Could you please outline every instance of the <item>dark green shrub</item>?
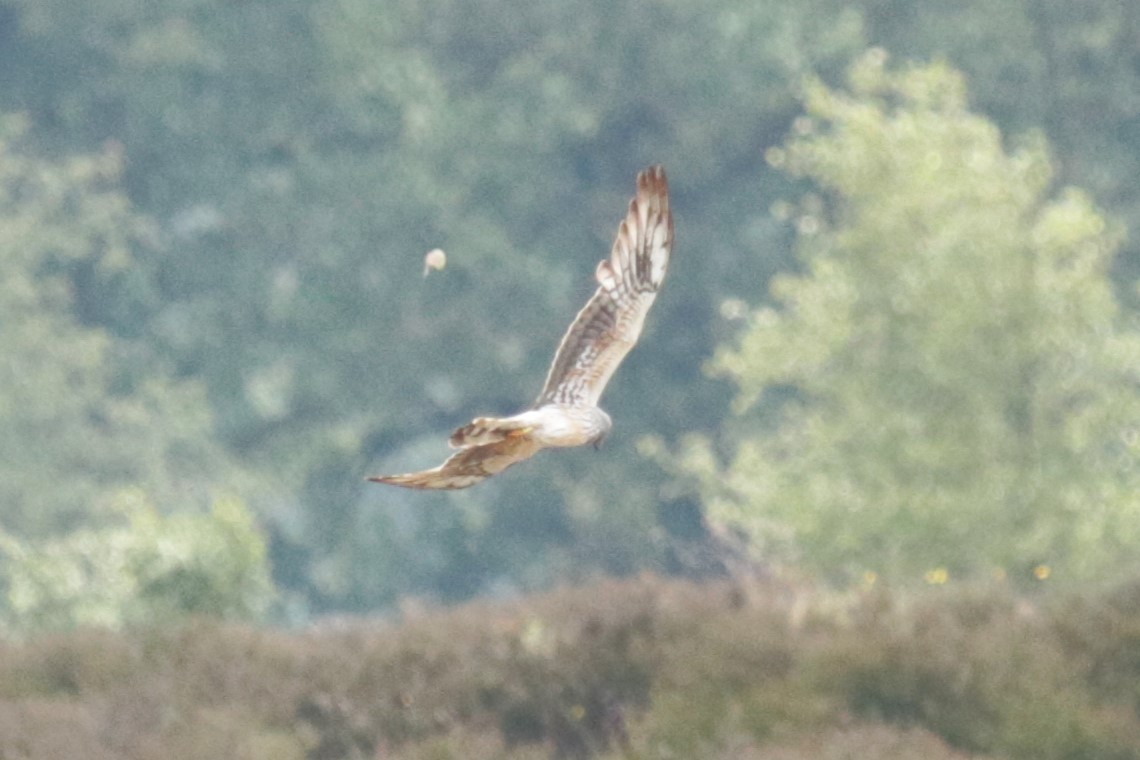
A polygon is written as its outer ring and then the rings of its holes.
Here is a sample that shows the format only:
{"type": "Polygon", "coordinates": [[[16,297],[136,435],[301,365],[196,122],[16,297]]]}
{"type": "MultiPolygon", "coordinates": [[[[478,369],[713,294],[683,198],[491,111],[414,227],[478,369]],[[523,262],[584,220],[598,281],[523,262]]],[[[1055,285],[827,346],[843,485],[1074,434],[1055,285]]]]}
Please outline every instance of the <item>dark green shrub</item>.
{"type": "Polygon", "coordinates": [[[821,686],[833,685],[858,715],[906,725],[919,725],[945,738],[951,745],[973,752],[989,752],[1029,760],[1121,759],[1139,757],[1140,735],[1136,721],[1120,721],[1097,705],[1080,658],[1065,650],[1050,620],[1028,601],[1014,598],[1003,588],[938,592],[934,598],[881,611],[862,620],[820,655],[818,676],[821,686]]]}

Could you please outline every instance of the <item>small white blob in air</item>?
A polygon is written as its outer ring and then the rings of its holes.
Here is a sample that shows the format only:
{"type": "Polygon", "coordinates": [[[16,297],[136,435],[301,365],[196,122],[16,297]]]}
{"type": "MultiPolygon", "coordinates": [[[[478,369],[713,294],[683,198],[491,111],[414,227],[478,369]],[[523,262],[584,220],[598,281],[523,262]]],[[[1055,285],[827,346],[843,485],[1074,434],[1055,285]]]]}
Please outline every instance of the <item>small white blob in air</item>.
{"type": "Polygon", "coordinates": [[[432,269],[441,271],[446,267],[446,253],[441,249],[437,248],[430,251],[425,255],[423,276],[426,278],[432,269]]]}

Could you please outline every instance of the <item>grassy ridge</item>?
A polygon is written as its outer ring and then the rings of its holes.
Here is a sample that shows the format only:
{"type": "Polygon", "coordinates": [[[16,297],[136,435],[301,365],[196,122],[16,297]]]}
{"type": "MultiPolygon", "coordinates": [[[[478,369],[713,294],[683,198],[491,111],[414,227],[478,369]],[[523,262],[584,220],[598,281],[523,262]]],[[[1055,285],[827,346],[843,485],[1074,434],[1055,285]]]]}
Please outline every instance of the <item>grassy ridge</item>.
{"type": "Polygon", "coordinates": [[[270,631],[209,622],[123,634],[89,631],[0,644],[0,758],[101,758],[432,759],[625,757],[806,760],[831,757],[925,758],[1003,757],[1047,760],[1140,758],[1140,582],[1091,597],[1059,594],[1027,600],[1000,588],[932,588],[920,596],[881,592],[840,596],[772,585],[701,584],[643,578],[605,582],[505,603],[480,603],[443,611],[407,611],[401,624],[351,621],[302,632],[270,631]]]}

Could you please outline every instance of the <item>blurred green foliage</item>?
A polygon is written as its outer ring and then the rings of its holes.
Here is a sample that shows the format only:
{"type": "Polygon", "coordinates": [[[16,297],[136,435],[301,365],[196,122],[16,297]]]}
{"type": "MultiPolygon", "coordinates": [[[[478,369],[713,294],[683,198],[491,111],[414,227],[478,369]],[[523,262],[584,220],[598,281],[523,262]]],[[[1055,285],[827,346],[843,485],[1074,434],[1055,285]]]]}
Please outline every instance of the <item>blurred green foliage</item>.
{"type": "Polygon", "coordinates": [[[1140,336],[1121,314],[1107,273],[1120,238],[1082,192],[1065,188],[1050,199],[1050,166],[1039,138],[1008,152],[993,124],[967,110],[962,77],[942,66],[887,71],[880,51],[872,51],[851,70],[849,94],[813,82],[807,87],[806,110],[785,147],[770,150],[771,161],[809,179],[824,195],[809,193],[791,214],[799,232],[800,272],[773,280],[774,306],[755,311],[737,346],[720,350],[709,367],[739,387],[734,407],[741,416],[729,463],[720,469],[708,440],[692,439],[681,459],[717,517],[748,530],[765,557],[797,561],[856,580],[866,572],[917,579],[934,567],[952,575],[995,569],[1026,578],[1036,564],[1050,567],[1056,578],[1096,579],[1133,565],[1140,540],[1140,392],[1140,336]]]}
{"type": "MultiPolygon", "coordinates": [[[[238,494],[258,515],[290,619],[321,611],[377,609],[411,593],[450,600],[648,568],[698,572],[704,540],[700,511],[632,443],[649,432],[673,446],[685,433],[702,432],[734,451],[739,423],[729,412],[733,382],[700,371],[717,346],[737,339],[740,315],[764,301],[768,279],[798,266],[792,229],[769,209],[821,175],[792,180],[763,162],[801,113],[803,84],[814,75],[834,85],[850,60],[873,43],[919,61],[939,56],[964,71],[978,108],[1010,135],[1039,127],[1054,147],[1058,178],[1083,187],[1129,230],[1140,229],[1137,11],[1119,2],[885,0],[784,2],[660,0],[515,4],[350,0],[218,1],[0,0],[0,111],[23,114],[24,135],[4,131],[0,267],[0,526],[22,541],[110,525],[110,503],[121,487],[140,487],[163,516],[197,509],[226,493],[238,494]],[[669,285],[604,402],[619,424],[605,452],[559,452],[461,495],[411,494],[362,485],[366,473],[432,465],[446,454],[445,433],[476,414],[513,412],[534,397],[561,332],[590,292],[594,265],[607,251],[637,170],[657,160],[669,168],[678,216],[678,245],[669,285]],[[437,246],[448,252],[448,270],[421,279],[422,255],[437,246]]],[[[1109,261],[1116,231],[1076,233],[1094,214],[1084,196],[1053,194],[1057,215],[1037,220],[1060,258],[1067,243],[1095,242],[1089,261],[1113,271],[1117,296],[1130,306],[1140,258],[1136,235],[1109,261]]],[[[1027,501],[999,517],[988,544],[1015,527],[1008,551],[1029,564],[1049,560],[1073,520],[1036,519],[1027,501]]],[[[1103,423],[1090,419],[1061,450],[1052,477],[1086,462],[1103,423]]],[[[1119,511],[1083,508],[1081,546],[1112,530],[1119,511]]],[[[1073,493],[1051,496],[1045,512],[1085,499],[1094,474],[1080,473],[1073,493]]],[[[1102,307],[1077,302],[1066,341],[1093,329],[1078,320],[1102,307]]],[[[1119,472],[1107,466],[1103,504],[1118,504],[1119,472]]],[[[1066,356],[1064,347],[1033,353],[1024,345],[1016,358],[1066,356]]],[[[1044,170],[1035,149],[1025,148],[1026,172],[1044,170]]],[[[949,362],[955,347],[947,341],[933,358],[949,362]]],[[[867,177],[857,192],[886,192],[867,177]]]]}
{"type": "Polygon", "coordinates": [[[116,627],[176,622],[195,615],[234,619],[258,619],[273,599],[264,541],[245,505],[236,499],[219,499],[208,514],[182,513],[164,517],[138,493],[121,493],[115,507],[123,514],[122,525],[79,530],[59,538],[32,543],[6,535],[0,537],[3,565],[4,604],[0,605],[0,622],[8,631],[21,634],[95,626],[116,627]]]}
{"type": "Polygon", "coordinates": [[[150,225],[133,210],[118,184],[122,156],[114,149],[53,162],[34,156],[29,148],[28,125],[17,118],[0,124],[0,353],[0,502],[3,528],[14,535],[41,537],[106,518],[113,495],[125,488],[139,488],[171,510],[191,505],[200,493],[232,474],[212,433],[211,412],[200,382],[173,376],[151,346],[133,336],[115,336],[99,321],[99,313],[127,309],[131,289],[141,287],[134,272],[137,257],[149,253],[150,225]],[[111,302],[90,304],[97,291],[111,302]]]}

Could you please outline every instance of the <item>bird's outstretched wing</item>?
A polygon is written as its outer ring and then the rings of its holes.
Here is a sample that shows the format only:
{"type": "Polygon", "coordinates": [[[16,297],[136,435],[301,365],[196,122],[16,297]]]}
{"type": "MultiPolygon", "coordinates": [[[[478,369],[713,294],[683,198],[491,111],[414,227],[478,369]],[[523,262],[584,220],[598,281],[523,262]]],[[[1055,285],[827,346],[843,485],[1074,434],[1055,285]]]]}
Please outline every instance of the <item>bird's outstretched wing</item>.
{"type": "Polygon", "coordinates": [[[419,489],[463,489],[498,473],[549,446],[578,445],[597,437],[584,433],[582,416],[569,413],[583,411],[588,422],[602,393],[614,371],[638,339],[646,315],[665,277],[673,239],[673,220],[669,205],[668,186],[663,167],[654,166],[638,174],[636,194],[621,225],[610,257],[600,262],[595,273],[600,287],[578,315],[561,342],[536,407],[563,405],[577,409],[554,408],[527,412],[504,419],[480,418],[454,432],[450,445],[462,449],[438,467],[415,473],[370,477],[371,481],[419,489]]]}
{"type": "Polygon", "coordinates": [[[541,447],[528,436],[520,435],[505,438],[497,442],[465,448],[452,456],[438,467],[419,472],[396,475],[369,477],[370,481],[418,489],[462,489],[475,484],[533,456],[541,447]]]}
{"type": "Polygon", "coordinates": [[[673,240],[673,217],[670,209],[667,178],[662,166],[654,166],[638,174],[636,196],[631,202],[625,219],[621,222],[610,258],[600,262],[595,273],[600,287],[579,313],[562,340],[535,407],[552,403],[574,405],[595,406],[613,373],[639,338],[645,317],[665,277],[673,240]]]}

